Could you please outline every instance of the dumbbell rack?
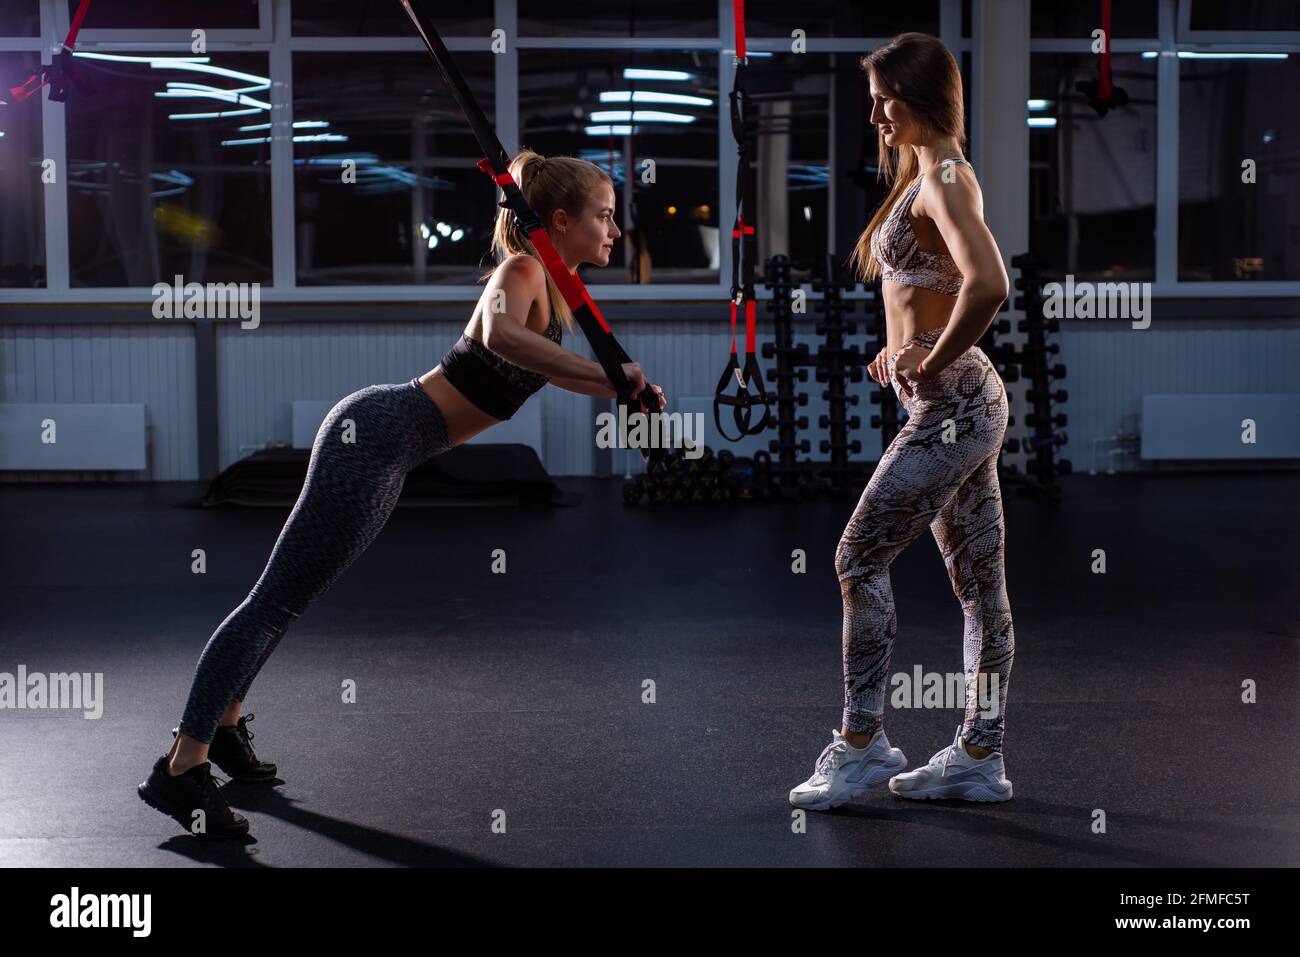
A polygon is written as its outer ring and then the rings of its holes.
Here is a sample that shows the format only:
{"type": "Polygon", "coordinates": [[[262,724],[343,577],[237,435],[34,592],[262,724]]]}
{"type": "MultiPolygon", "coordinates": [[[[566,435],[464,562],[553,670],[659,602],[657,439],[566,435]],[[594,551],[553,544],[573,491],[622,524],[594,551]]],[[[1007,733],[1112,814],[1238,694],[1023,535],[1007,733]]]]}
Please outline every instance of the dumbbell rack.
{"type": "Polygon", "coordinates": [[[829,463],[820,469],[832,492],[849,488],[860,489],[871,471],[866,465],[849,463],[849,455],[861,453],[861,440],[849,439],[849,430],[860,428],[860,417],[848,414],[849,407],[860,403],[860,395],[849,393],[848,384],[863,382],[864,368],[872,360],[863,355],[857,345],[845,346],[845,336],[856,335],[857,323],[844,318],[845,314],[854,312],[855,304],[844,299],[843,294],[856,288],[858,282],[842,277],[834,255],[827,255],[823,277],[813,280],[813,289],[823,295],[813,308],[822,315],[814,330],[825,339],[817,353],[816,381],[828,384],[821,397],[828,403],[828,413],[819,417],[819,426],[829,429],[830,437],[819,442],[819,450],[830,455],[829,463]]]}
{"type": "MultiPolygon", "coordinates": [[[[834,265],[828,267],[829,276],[812,283],[823,299],[813,306],[820,315],[815,331],[826,339],[813,356],[805,344],[794,344],[790,259],[776,255],[765,262],[765,285],[773,294],[766,307],[773,317],[774,339],[762,346],[761,356],[776,363],[765,372],[776,391],[775,439],[751,458],[739,458],[725,448],[716,455],[706,445],[700,460],[687,460],[679,451],[624,486],[625,501],[633,506],[647,496],[652,503],[765,501],[861,488],[872,466],[849,464],[848,456],[860,451],[860,442],[848,440],[848,429],[857,428],[860,420],[847,411],[861,399],[847,392],[846,383],[863,381],[862,369],[875,358],[863,355],[858,346],[845,346],[844,337],[856,334],[856,324],[842,318],[854,308],[842,296],[857,285],[834,276],[834,265]],[[819,418],[820,427],[830,429],[830,438],[820,442],[820,451],[832,454],[829,462],[798,458],[810,451],[811,440],[798,437],[798,430],[808,428],[808,416],[798,414],[809,398],[795,384],[808,382],[808,367],[816,370],[816,381],[826,383],[827,413],[819,418]]],[[[1054,477],[1073,471],[1069,460],[1055,461],[1054,449],[1067,443],[1065,413],[1053,413],[1052,404],[1068,400],[1065,389],[1050,390],[1051,379],[1065,378],[1064,364],[1048,365],[1048,357],[1060,351],[1058,344],[1046,342],[1046,334],[1059,331],[1059,321],[1043,317],[1040,264],[1025,255],[1014,257],[1011,265],[1020,270],[1014,307],[1025,312],[1017,327],[1027,338],[1020,348],[996,340],[1010,331],[1010,319],[996,319],[978,343],[1007,383],[1028,381],[1026,425],[1032,430],[1027,438],[1010,437],[1004,444],[1004,451],[1032,453],[1025,478],[1014,465],[1004,470],[1024,494],[1058,498],[1061,491],[1054,477]]],[[[901,426],[898,401],[891,388],[873,389],[871,401],[881,406],[870,422],[881,430],[883,451],[894,440],[901,426]]],[[[887,340],[883,301],[877,283],[872,315],[866,320],[867,334],[874,334],[877,353],[887,340]]]]}
{"type": "Polygon", "coordinates": [[[843,295],[858,285],[840,274],[835,255],[827,255],[824,273],[811,284],[822,297],[814,301],[815,331],[824,340],[813,355],[806,344],[795,344],[792,308],[791,260],[781,254],[765,261],[764,284],[773,296],[766,305],[773,318],[773,341],[763,344],[761,355],[776,362],[766,373],[776,392],[775,438],[769,442],[769,451],[777,458],[766,468],[783,498],[860,490],[869,473],[869,465],[849,462],[849,456],[861,452],[861,440],[849,439],[849,430],[860,427],[860,417],[849,414],[850,406],[858,404],[861,396],[849,393],[848,384],[863,382],[865,368],[870,362],[857,345],[846,345],[845,337],[857,334],[857,323],[843,318],[855,308],[843,295]],[[796,389],[796,383],[807,383],[809,367],[815,371],[815,381],[826,385],[821,397],[827,402],[827,412],[819,417],[819,427],[829,431],[829,437],[819,442],[819,451],[830,456],[827,460],[812,461],[798,457],[811,451],[811,439],[798,437],[798,430],[808,428],[808,417],[799,412],[808,402],[808,393],[796,389]]]}
{"type": "Polygon", "coordinates": [[[1021,293],[1015,300],[1015,307],[1023,311],[1025,317],[1018,322],[1018,330],[1026,333],[1026,340],[1017,358],[1022,376],[1028,383],[1025,398],[1028,409],[1024,424],[1030,432],[1020,444],[1031,457],[1026,463],[1027,477],[1020,487],[1023,494],[1057,500],[1062,491],[1055,477],[1072,472],[1072,463],[1067,459],[1056,459],[1056,450],[1069,442],[1064,427],[1069,419],[1065,413],[1053,413],[1053,403],[1066,403],[1069,393],[1064,389],[1051,390],[1052,379],[1063,379],[1067,373],[1066,365],[1059,363],[1049,365],[1049,356],[1059,353],[1059,343],[1047,343],[1047,334],[1059,332],[1059,319],[1047,319],[1043,314],[1042,281],[1043,263],[1025,252],[1012,258],[1011,263],[1021,273],[1013,284],[1021,293]]]}
{"type": "Polygon", "coordinates": [[[764,359],[775,359],[775,366],[766,370],[767,381],[776,387],[775,420],[768,426],[777,430],[777,438],[769,441],[769,455],[775,453],[776,459],[768,471],[783,497],[792,497],[809,484],[812,463],[798,460],[798,454],[810,452],[810,439],[797,439],[797,430],[808,428],[808,416],[798,414],[798,409],[809,401],[806,393],[796,392],[795,383],[808,381],[808,367],[816,365],[816,360],[810,357],[807,344],[794,344],[792,307],[791,262],[786,255],[775,255],[764,262],[764,284],[773,296],[765,305],[773,320],[773,341],[762,344],[761,354],[764,359]]]}

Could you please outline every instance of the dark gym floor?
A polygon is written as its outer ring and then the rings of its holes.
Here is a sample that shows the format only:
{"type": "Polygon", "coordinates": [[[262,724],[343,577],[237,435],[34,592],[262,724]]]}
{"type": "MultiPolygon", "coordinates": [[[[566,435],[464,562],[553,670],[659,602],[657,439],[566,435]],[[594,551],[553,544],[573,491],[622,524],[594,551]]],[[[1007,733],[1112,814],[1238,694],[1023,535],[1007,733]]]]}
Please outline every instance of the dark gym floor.
{"type": "MultiPolygon", "coordinates": [[[[137,798],[134,788],[169,742],[203,643],[258,577],[288,509],[171,507],[202,492],[202,484],[2,488],[4,615],[0,627],[0,672],[104,672],[105,709],[99,721],[69,711],[0,710],[0,866],[688,865],[1295,866],[1300,863],[1300,777],[1295,770],[1300,682],[1300,522],[1294,473],[1066,476],[1060,505],[1024,498],[1005,482],[1009,589],[1018,643],[1007,708],[1006,766],[1016,797],[1003,805],[904,801],[881,786],[835,812],[809,813],[804,834],[794,830],[786,793],[806,777],[839,720],[841,602],[832,555],[854,499],[778,505],[624,507],[618,480],[559,480],[587,497],[579,507],[399,507],[374,546],[291,628],[259,677],[246,704],[260,757],[278,763],[283,784],[271,789],[229,785],[227,796],[251,821],[251,843],[199,843],[137,798]],[[206,549],[207,575],[191,574],[192,549],[206,549]],[[490,573],[494,548],[506,549],[507,574],[490,573]],[[791,573],[794,548],[807,550],[807,574],[791,573]],[[358,702],[341,704],[340,684],[355,679],[358,702]],[[1092,574],[1094,549],[1105,549],[1107,574],[1092,574]],[[1256,683],[1258,704],[1241,702],[1244,681],[1256,683]],[[645,681],[654,681],[655,704],[641,703],[645,681]],[[493,833],[494,812],[504,812],[505,833],[493,833]]],[[[928,533],[902,553],[891,570],[900,626],[891,672],[960,671],[962,619],[936,546],[928,533]]],[[[886,729],[914,767],[952,741],[960,710],[888,710],[886,729]]]]}

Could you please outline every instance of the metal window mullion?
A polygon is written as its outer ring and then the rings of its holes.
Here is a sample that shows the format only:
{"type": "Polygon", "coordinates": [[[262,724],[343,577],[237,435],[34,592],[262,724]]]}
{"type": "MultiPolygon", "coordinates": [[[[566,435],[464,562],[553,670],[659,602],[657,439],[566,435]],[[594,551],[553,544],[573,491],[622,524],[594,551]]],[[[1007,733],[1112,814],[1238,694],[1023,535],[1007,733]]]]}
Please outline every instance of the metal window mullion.
{"type": "MultiPolygon", "coordinates": [[[[879,37],[807,37],[803,42],[807,53],[828,53],[837,52],[861,55],[878,46],[884,45],[892,40],[893,36],[879,37]]],[[[752,36],[747,34],[746,44],[749,51],[791,53],[792,38],[788,36],[752,36]]],[[[957,37],[950,48],[954,53],[963,52],[969,47],[970,41],[957,37]]]]}
{"type": "MultiPolygon", "coordinates": [[[[1045,53],[1078,53],[1091,54],[1094,40],[1090,39],[1060,38],[1037,38],[1030,38],[1030,54],[1045,53]]],[[[1112,54],[1129,54],[1146,52],[1159,47],[1160,42],[1159,38],[1112,38],[1110,46],[1112,54]]]]}
{"type": "Polygon", "coordinates": [[[1174,34],[1175,30],[1176,0],[1161,0],[1159,11],[1160,55],[1157,60],[1157,141],[1156,180],[1156,283],[1162,287],[1178,284],[1177,255],[1178,251],[1179,131],[1179,62],[1175,52],[1174,34]]]}
{"type": "MultiPolygon", "coordinates": [[[[372,37],[328,37],[301,36],[288,38],[292,51],[366,53],[385,52],[426,53],[426,48],[418,36],[372,37]]],[[[490,45],[490,38],[485,36],[451,36],[443,38],[445,46],[453,52],[462,50],[487,51],[490,45]]]]}
{"type": "MultiPolygon", "coordinates": [[[[346,286],[300,287],[290,290],[263,289],[261,303],[337,303],[390,304],[440,302],[473,302],[482,292],[482,286],[459,284],[455,285],[346,286]]],[[[1162,300],[1250,299],[1285,300],[1289,303],[1300,297],[1300,282],[1281,280],[1265,282],[1217,281],[1152,284],[1152,297],[1162,300]]],[[[92,303],[150,305],[155,297],[149,287],[76,287],[56,296],[47,289],[14,288],[0,289],[0,304],[49,304],[92,303]]],[[[727,291],[717,292],[708,284],[670,284],[632,287],[626,284],[593,284],[587,287],[597,303],[636,305],[654,301],[717,304],[727,291]]],[[[771,293],[756,286],[756,300],[771,300],[771,293]]],[[[847,299],[871,299],[867,293],[848,294],[847,299]]],[[[726,324],[721,309],[718,318],[719,335],[726,324]]],[[[620,322],[640,321],[626,318],[620,322]]]]}
{"type": "MultiPolygon", "coordinates": [[[[45,224],[46,268],[46,292],[66,294],[70,287],[68,204],[67,180],[68,176],[65,103],[49,101],[47,89],[39,93],[41,103],[43,156],[54,163],[55,179],[54,183],[42,183],[45,224]]],[[[43,40],[41,63],[47,66],[52,60],[53,51],[60,48],[67,29],[66,7],[53,0],[41,0],[41,35],[43,40]]]]}
{"type": "Polygon", "coordinates": [[[1294,50],[1300,43],[1300,31],[1198,31],[1180,31],[1177,42],[1181,46],[1189,48],[1220,47],[1224,46],[1238,50],[1264,52],[1274,47],[1282,47],[1288,50],[1294,50]],[[1267,36],[1267,40],[1260,41],[1260,35],[1267,36]]]}
{"type": "Polygon", "coordinates": [[[610,37],[517,37],[514,44],[520,47],[530,49],[591,50],[632,49],[645,50],[716,49],[719,40],[713,37],[610,37]]]}
{"type": "MultiPolygon", "coordinates": [[[[77,44],[78,50],[84,45],[87,49],[113,46],[120,47],[134,46],[138,48],[149,49],[164,47],[183,47],[190,50],[194,41],[192,31],[146,29],[137,30],[121,29],[87,29],[79,36],[77,44]]],[[[205,35],[205,43],[209,46],[221,42],[233,45],[265,44],[269,41],[260,31],[231,29],[216,31],[208,31],[205,35]]],[[[88,19],[93,19],[93,12],[88,19]]]]}
{"type": "MultiPolygon", "coordinates": [[[[494,125],[499,139],[508,156],[513,158],[519,148],[521,124],[519,114],[519,39],[517,35],[517,0],[495,0],[495,28],[503,30],[506,39],[505,52],[495,55],[494,125]]],[[[499,197],[505,195],[498,190],[499,197]]]]}
{"type": "MultiPolygon", "coordinates": [[[[165,41],[84,41],[79,38],[76,45],[77,52],[108,52],[187,56],[193,55],[193,41],[165,41]]],[[[263,52],[269,50],[272,44],[266,41],[239,41],[215,39],[208,38],[206,42],[205,49],[208,55],[215,52],[263,52]]]]}
{"type": "Polygon", "coordinates": [[[290,0],[273,0],[272,41],[269,64],[271,115],[271,151],[272,285],[278,289],[296,289],[296,240],[294,180],[292,52],[289,45],[290,0]]]}
{"type": "Polygon", "coordinates": [[[964,39],[961,34],[962,24],[962,5],[961,0],[940,0],[940,39],[949,50],[957,58],[960,65],[960,53],[957,49],[964,39]]]}

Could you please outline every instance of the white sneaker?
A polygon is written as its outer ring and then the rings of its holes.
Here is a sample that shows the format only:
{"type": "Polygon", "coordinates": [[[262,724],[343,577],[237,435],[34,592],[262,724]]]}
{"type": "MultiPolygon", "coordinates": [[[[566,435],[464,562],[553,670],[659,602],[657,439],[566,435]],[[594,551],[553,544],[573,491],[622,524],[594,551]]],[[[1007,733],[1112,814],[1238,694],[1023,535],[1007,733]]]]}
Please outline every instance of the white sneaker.
{"type": "Polygon", "coordinates": [[[966,751],[961,739],[962,730],[959,726],[953,744],[932,756],[926,766],[894,776],[889,782],[889,789],[898,796],[911,799],[960,799],[984,802],[1006,801],[1012,798],[1012,783],[1005,778],[1002,752],[992,752],[982,759],[973,757],[966,751]]]}
{"type": "Polygon", "coordinates": [[[906,757],[900,749],[891,748],[882,728],[865,748],[854,748],[838,730],[832,730],[833,739],[817,759],[813,775],[790,792],[789,801],[792,806],[810,810],[826,810],[843,804],[874,786],[885,781],[893,774],[906,767],[906,757]]]}

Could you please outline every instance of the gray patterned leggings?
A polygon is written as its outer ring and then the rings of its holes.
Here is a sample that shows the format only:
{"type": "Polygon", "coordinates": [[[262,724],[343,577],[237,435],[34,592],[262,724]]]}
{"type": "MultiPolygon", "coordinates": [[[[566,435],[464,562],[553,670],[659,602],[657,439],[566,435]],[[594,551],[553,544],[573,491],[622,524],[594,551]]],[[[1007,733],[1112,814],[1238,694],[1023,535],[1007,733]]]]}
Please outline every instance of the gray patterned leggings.
{"type": "Polygon", "coordinates": [[[396,505],[409,471],[451,446],[442,412],[413,378],[409,383],[366,386],[342,399],[328,413],[316,435],[303,487],[256,585],[212,634],[199,660],[179,731],[205,743],[211,743],[223,713],[233,701],[243,701],[256,675],[275,648],[289,624],[306,610],[376,538],[396,505]]]}
{"type": "MultiPolygon", "coordinates": [[[[941,372],[937,380],[915,384],[912,398],[904,398],[896,381],[893,385],[909,417],[879,461],[838,544],[835,561],[843,598],[844,726],[850,731],[873,734],[883,726],[889,664],[897,625],[888,567],[898,553],[929,526],[941,552],[964,615],[965,712],[963,738],[973,746],[1002,750],[1005,704],[1014,650],[1012,620],[1004,573],[1004,523],[996,465],[1009,418],[1005,386],[987,355],[974,345],[941,372]],[[994,675],[997,704],[993,708],[994,675]]],[[[942,329],[921,333],[907,341],[932,348],[942,329]]],[[[887,364],[892,382],[896,355],[887,364]]]]}

